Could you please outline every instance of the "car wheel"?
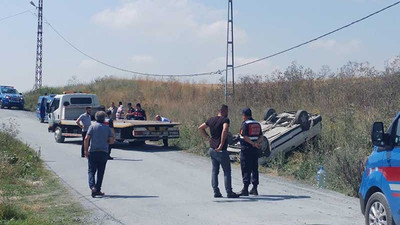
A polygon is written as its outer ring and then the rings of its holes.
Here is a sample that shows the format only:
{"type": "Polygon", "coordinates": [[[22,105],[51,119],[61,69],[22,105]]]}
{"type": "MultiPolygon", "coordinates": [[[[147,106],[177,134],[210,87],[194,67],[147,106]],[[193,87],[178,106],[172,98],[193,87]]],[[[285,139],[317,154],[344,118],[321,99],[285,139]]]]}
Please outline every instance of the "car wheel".
{"type": "Polygon", "coordinates": [[[392,215],[391,210],[385,196],[381,193],[380,192],[376,192],[368,199],[365,215],[365,224],[369,225],[373,224],[374,225],[395,225],[392,215]]]}
{"type": "Polygon", "coordinates": [[[276,114],[276,113],[275,109],[271,108],[267,108],[264,114],[264,120],[267,121],[272,115],[276,114]]]}
{"type": "Polygon", "coordinates": [[[62,136],[62,129],[59,127],[57,127],[54,133],[54,137],[56,142],[59,143],[63,143],[65,141],[65,137],[62,136]]]}
{"type": "Polygon", "coordinates": [[[299,124],[303,130],[308,130],[310,126],[309,115],[305,110],[298,110],[295,116],[295,124],[299,124]]]}

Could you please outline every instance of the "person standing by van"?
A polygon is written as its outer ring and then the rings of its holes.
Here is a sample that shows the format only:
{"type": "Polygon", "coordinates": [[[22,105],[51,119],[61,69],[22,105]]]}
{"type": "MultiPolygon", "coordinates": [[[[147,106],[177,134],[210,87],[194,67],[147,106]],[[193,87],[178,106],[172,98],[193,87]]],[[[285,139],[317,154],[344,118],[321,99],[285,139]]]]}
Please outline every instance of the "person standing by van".
{"type": "Polygon", "coordinates": [[[91,124],[91,107],[86,107],[86,111],[84,114],[80,115],[78,119],[76,121],[77,125],[82,129],[82,140],[81,153],[81,157],[83,158],[85,157],[84,152],[84,141],[88,130],[91,124]]]}

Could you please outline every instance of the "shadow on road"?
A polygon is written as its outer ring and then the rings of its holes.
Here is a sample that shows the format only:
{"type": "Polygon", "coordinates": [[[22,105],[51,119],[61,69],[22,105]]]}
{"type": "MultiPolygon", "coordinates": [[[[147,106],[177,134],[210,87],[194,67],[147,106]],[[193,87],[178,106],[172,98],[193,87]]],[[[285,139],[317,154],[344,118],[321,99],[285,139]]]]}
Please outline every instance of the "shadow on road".
{"type": "Polygon", "coordinates": [[[106,195],[102,198],[107,199],[137,199],[154,198],[159,198],[159,196],[148,196],[132,195],[106,195]]]}
{"type": "MultiPolygon", "coordinates": [[[[114,150],[132,151],[145,152],[155,153],[158,152],[164,152],[181,151],[182,149],[175,147],[170,147],[166,148],[162,146],[156,145],[153,143],[141,145],[124,143],[119,142],[114,144],[113,149],[114,150]]],[[[65,144],[78,145],[82,145],[82,140],[74,139],[76,140],[67,140],[63,143],[65,144]]]]}
{"type": "Polygon", "coordinates": [[[257,196],[241,197],[239,199],[231,200],[217,200],[213,202],[219,203],[223,203],[242,202],[249,202],[268,201],[280,201],[294,199],[308,199],[312,197],[308,196],[303,196],[285,195],[261,195],[257,196]]]}

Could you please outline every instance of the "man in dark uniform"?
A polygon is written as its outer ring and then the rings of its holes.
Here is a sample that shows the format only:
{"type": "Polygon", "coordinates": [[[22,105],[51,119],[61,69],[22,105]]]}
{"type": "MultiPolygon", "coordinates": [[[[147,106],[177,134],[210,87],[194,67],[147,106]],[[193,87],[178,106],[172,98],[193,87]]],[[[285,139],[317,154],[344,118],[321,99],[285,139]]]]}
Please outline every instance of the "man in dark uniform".
{"type": "Polygon", "coordinates": [[[257,187],[259,183],[258,159],[259,155],[259,150],[261,147],[261,143],[263,140],[263,136],[261,126],[259,123],[252,118],[252,112],[250,108],[245,108],[242,112],[243,117],[243,121],[242,126],[240,130],[240,140],[241,146],[240,161],[242,173],[243,182],[244,186],[240,194],[242,196],[247,196],[250,194],[254,195],[258,195],[257,187]],[[253,187],[249,193],[248,189],[251,181],[253,187]]]}
{"type": "Polygon", "coordinates": [[[210,144],[209,154],[210,154],[212,162],[212,185],[214,192],[214,198],[221,198],[222,195],[218,187],[218,177],[220,166],[221,166],[224,172],[224,177],[225,187],[227,194],[227,198],[237,198],[240,196],[232,191],[231,176],[231,167],[229,155],[227,151],[227,136],[229,129],[230,120],[228,118],[228,106],[222,105],[217,116],[211,118],[204,123],[198,128],[202,136],[208,140],[210,144]],[[208,128],[210,129],[211,137],[207,134],[206,129],[208,128]]]}
{"type": "Polygon", "coordinates": [[[136,109],[134,113],[134,118],[132,119],[137,120],[147,120],[146,115],[145,109],[144,111],[141,107],[141,104],[139,103],[136,104],[136,109]]]}
{"type": "Polygon", "coordinates": [[[128,120],[132,120],[134,118],[134,114],[135,110],[132,106],[132,103],[128,103],[127,105],[128,109],[127,111],[126,118],[128,120]]]}

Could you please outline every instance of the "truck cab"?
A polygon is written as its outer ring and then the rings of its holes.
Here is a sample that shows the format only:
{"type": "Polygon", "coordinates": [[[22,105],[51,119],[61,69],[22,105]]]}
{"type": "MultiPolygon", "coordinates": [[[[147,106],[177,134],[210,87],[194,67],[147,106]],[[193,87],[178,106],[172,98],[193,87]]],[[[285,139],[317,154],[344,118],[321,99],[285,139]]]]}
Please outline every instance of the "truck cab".
{"type": "Polygon", "coordinates": [[[372,142],[374,146],[373,151],[367,160],[365,166],[365,170],[363,174],[362,181],[359,191],[361,210],[365,217],[365,224],[385,224],[389,225],[400,224],[400,120],[399,122],[400,114],[399,113],[386,131],[384,131],[384,126],[382,122],[375,122],[373,125],[371,135],[372,142]]]}
{"type": "Polygon", "coordinates": [[[2,109],[6,107],[9,108],[16,107],[22,110],[23,108],[24,110],[24,103],[25,105],[24,99],[21,93],[18,92],[14,87],[10,86],[0,86],[0,101],[1,107],[2,109]]]}
{"type": "Polygon", "coordinates": [[[85,112],[85,107],[92,107],[92,117],[98,111],[100,107],[99,102],[97,95],[93,94],[79,93],[69,93],[65,92],[64,94],[54,96],[54,99],[51,101],[50,106],[47,111],[48,115],[49,125],[49,132],[57,132],[57,129],[60,133],[63,127],[62,124],[63,121],[72,121],[76,120],[79,116],[85,112]]]}

